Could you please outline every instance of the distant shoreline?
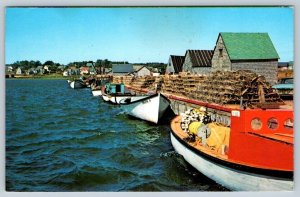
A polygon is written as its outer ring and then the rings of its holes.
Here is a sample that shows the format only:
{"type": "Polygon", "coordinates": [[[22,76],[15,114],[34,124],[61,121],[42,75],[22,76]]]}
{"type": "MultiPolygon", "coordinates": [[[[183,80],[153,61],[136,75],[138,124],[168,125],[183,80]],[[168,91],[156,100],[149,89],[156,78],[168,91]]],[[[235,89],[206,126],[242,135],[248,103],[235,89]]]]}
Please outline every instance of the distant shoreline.
{"type": "Polygon", "coordinates": [[[79,78],[79,76],[69,76],[53,75],[48,75],[32,76],[25,75],[23,76],[16,76],[16,75],[13,77],[5,78],[8,79],[46,79],[44,80],[49,79],[63,79],[67,80],[70,79],[79,78]]]}

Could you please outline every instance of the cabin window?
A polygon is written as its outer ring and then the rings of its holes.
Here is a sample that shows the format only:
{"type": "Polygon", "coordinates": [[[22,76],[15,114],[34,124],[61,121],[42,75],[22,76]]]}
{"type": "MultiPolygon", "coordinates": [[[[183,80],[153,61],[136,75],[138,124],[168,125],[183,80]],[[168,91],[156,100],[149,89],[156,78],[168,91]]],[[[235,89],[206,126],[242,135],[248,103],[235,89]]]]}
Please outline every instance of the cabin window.
{"type": "Polygon", "coordinates": [[[274,130],[278,128],[278,123],[277,119],[273,118],[270,118],[267,123],[269,129],[270,129],[274,130]]]}
{"type": "Polygon", "coordinates": [[[120,85],[116,85],[116,90],[117,94],[119,92],[121,92],[121,86],[120,85]]]}
{"type": "Polygon", "coordinates": [[[223,48],[219,49],[219,57],[223,57],[223,49],[221,49],[223,48]]]}
{"type": "Polygon", "coordinates": [[[251,128],[254,130],[260,130],[262,127],[262,123],[260,119],[258,118],[254,118],[253,120],[252,118],[251,124],[251,128]]]}
{"type": "Polygon", "coordinates": [[[293,119],[289,119],[291,118],[287,119],[284,123],[284,128],[289,129],[293,129],[293,121],[294,123],[293,119]]]}

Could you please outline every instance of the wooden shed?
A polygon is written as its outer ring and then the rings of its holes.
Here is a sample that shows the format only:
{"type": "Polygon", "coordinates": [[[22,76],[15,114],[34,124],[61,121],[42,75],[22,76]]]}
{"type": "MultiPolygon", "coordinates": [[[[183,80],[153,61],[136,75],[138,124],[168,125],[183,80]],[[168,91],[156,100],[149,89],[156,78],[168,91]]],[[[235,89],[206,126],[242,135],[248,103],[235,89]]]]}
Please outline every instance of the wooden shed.
{"type": "Polygon", "coordinates": [[[177,73],[182,72],[182,67],[184,62],[185,56],[170,55],[167,67],[166,66],[166,70],[165,73],[168,74],[176,74],[174,73],[179,74],[177,73]]]}
{"type": "Polygon", "coordinates": [[[213,55],[212,62],[212,71],[221,70],[226,71],[233,70],[250,70],[260,75],[265,76],[267,81],[272,84],[275,84],[277,81],[277,69],[279,56],[268,34],[269,33],[220,33],[217,40],[213,55]]]}
{"type": "Polygon", "coordinates": [[[134,75],[137,76],[150,76],[151,75],[151,71],[145,66],[142,66],[142,67],[135,71],[134,70],[134,75]]]}
{"type": "Polygon", "coordinates": [[[213,50],[187,50],[185,56],[184,62],[183,64],[182,71],[187,72],[189,72],[193,74],[207,74],[211,72],[211,62],[213,54],[213,50]]]}

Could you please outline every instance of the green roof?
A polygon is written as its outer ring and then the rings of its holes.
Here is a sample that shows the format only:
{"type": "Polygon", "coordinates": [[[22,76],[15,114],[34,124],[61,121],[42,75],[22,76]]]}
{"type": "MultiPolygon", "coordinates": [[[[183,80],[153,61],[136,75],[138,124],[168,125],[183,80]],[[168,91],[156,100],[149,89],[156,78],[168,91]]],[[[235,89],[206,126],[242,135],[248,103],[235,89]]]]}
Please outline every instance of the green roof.
{"type": "Polygon", "coordinates": [[[279,56],[268,34],[269,33],[220,33],[222,37],[225,46],[231,60],[241,60],[268,59],[279,59],[279,56]]]}

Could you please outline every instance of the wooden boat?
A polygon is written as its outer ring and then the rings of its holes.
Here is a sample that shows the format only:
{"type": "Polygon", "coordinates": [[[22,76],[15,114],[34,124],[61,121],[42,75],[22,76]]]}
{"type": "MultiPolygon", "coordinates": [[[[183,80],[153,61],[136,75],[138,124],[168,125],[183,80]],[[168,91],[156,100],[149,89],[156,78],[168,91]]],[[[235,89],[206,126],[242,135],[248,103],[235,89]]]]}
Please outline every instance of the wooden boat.
{"type": "Polygon", "coordinates": [[[102,92],[101,92],[103,100],[114,104],[119,104],[120,101],[124,99],[130,98],[131,97],[136,95],[130,92],[126,91],[124,84],[116,84],[108,83],[102,88],[102,92]]]}
{"type": "Polygon", "coordinates": [[[87,86],[85,82],[82,80],[80,79],[76,79],[70,83],[70,87],[74,89],[86,88],[87,86]]]}
{"type": "Polygon", "coordinates": [[[102,90],[100,89],[92,89],[92,92],[93,96],[102,96],[102,90]]]}
{"type": "Polygon", "coordinates": [[[139,96],[134,96],[121,100],[119,103],[126,113],[137,118],[151,122],[155,123],[157,124],[159,120],[162,116],[170,104],[170,101],[163,95],[159,93],[156,93],[158,94],[139,96]]]}
{"type": "Polygon", "coordinates": [[[93,96],[102,96],[102,87],[105,86],[106,82],[107,83],[109,82],[106,80],[93,80],[91,83],[90,81],[91,85],[91,89],[93,96]]]}
{"type": "Polygon", "coordinates": [[[202,120],[197,123],[190,123],[188,131],[184,122],[186,119],[184,113],[173,119],[171,123],[171,142],[174,148],[183,158],[200,172],[220,184],[231,190],[246,191],[289,191],[293,190],[293,149],[294,145],[293,128],[293,110],[289,109],[234,109],[209,105],[210,108],[206,108],[207,114],[215,122],[207,123],[202,120]],[[215,112],[221,109],[225,113],[229,113],[229,119],[226,120],[220,115],[218,119],[215,112]],[[217,120],[223,122],[222,124],[215,121],[217,120]]]}
{"type": "Polygon", "coordinates": [[[103,93],[103,92],[101,93],[102,95],[102,99],[107,102],[111,101],[110,100],[110,99],[109,95],[103,93]]]}

